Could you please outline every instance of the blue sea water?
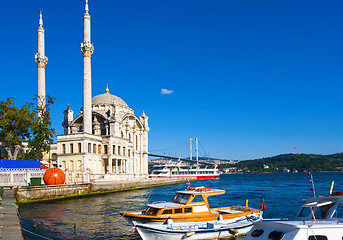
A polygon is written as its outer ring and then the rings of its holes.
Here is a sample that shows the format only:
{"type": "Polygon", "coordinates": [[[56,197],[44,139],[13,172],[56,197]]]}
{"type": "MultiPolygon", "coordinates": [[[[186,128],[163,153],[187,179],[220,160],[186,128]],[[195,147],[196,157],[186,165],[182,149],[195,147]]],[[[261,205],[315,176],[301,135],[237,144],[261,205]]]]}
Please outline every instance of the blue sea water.
{"type": "MultiPolygon", "coordinates": [[[[186,189],[187,184],[175,185],[115,193],[85,198],[66,200],[49,203],[24,204],[19,207],[23,232],[27,239],[133,239],[139,239],[127,222],[118,213],[124,210],[144,210],[147,204],[158,201],[170,201],[177,191],[186,189]]],[[[191,183],[193,187],[202,186],[226,190],[226,195],[213,196],[208,199],[211,207],[238,205],[244,205],[245,199],[249,199],[249,205],[258,209],[263,197],[267,209],[264,213],[264,218],[286,218],[293,219],[302,203],[302,199],[314,197],[311,189],[310,176],[306,173],[272,173],[270,174],[243,174],[221,175],[220,180],[201,180],[191,183]]],[[[313,174],[316,196],[328,195],[331,182],[335,180],[334,191],[343,191],[343,172],[327,173],[315,173],[313,174]]]]}

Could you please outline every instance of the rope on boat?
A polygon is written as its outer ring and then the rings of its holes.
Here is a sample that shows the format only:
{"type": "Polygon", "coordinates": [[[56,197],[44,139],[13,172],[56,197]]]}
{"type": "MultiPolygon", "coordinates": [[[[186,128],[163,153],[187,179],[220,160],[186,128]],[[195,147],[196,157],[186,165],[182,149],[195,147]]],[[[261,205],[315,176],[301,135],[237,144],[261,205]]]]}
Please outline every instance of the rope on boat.
{"type": "Polygon", "coordinates": [[[25,231],[31,234],[39,237],[44,239],[53,240],[52,238],[49,238],[35,233],[28,230],[24,228],[20,228],[23,230],[21,231],[25,231]]]}

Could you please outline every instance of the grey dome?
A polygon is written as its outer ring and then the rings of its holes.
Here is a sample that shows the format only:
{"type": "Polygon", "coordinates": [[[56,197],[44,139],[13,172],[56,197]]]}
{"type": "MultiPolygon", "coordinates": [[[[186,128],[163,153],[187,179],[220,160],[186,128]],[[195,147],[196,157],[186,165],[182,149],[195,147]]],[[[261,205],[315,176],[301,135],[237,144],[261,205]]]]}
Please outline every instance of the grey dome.
{"type": "Polygon", "coordinates": [[[92,98],[92,105],[111,105],[111,104],[128,106],[120,97],[113,95],[109,93],[105,93],[96,96],[92,98]]]}

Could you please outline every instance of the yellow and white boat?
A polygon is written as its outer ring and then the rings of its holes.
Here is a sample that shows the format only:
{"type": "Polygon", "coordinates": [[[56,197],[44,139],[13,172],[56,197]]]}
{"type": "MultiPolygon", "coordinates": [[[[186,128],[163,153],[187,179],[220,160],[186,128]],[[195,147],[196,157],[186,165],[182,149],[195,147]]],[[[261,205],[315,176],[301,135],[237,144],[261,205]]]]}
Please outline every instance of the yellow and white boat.
{"type": "Polygon", "coordinates": [[[147,209],[144,211],[123,211],[119,213],[133,226],[137,224],[160,224],[167,223],[168,220],[175,223],[205,222],[223,220],[231,220],[235,221],[241,219],[261,217],[262,213],[260,210],[249,207],[246,200],[245,206],[233,206],[214,208],[210,208],[208,201],[208,197],[212,196],[225,194],[225,190],[213,189],[203,187],[191,188],[190,187],[186,190],[182,191],[178,191],[171,202],[160,202],[149,204],[147,209]]]}

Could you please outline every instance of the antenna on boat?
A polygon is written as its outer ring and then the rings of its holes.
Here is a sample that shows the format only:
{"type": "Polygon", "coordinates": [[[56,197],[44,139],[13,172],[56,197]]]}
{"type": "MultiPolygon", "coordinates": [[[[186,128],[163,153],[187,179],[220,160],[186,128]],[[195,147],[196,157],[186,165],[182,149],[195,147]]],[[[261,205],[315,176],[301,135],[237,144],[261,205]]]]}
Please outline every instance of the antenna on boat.
{"type": "Polygon", "coordinates": [[[312,174],[309,172],[308,171],[308,175],[310,175],[311,179],[310,178],[310,182],[312,185],[311,189],[313,192],[314,198],[316,198],[315,189],[313,178],[312,174]]]}
{"type": "Polygon", "coordinates": [[[331,184],[329,192],[329,195],[331,195],[333,190],[334,182],[333,180],[331,183],[331,184]]]}

